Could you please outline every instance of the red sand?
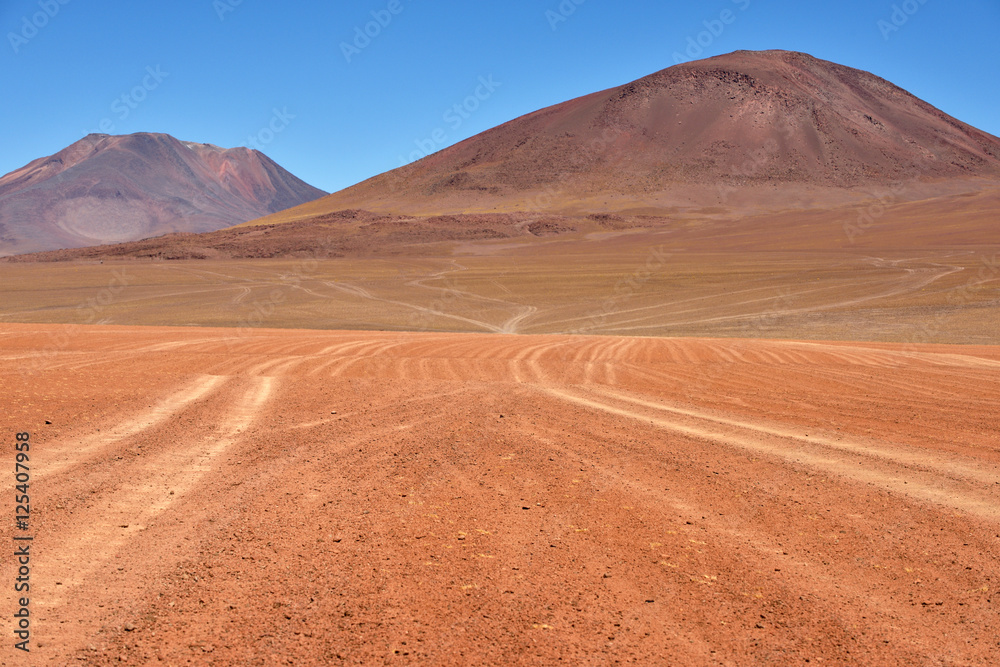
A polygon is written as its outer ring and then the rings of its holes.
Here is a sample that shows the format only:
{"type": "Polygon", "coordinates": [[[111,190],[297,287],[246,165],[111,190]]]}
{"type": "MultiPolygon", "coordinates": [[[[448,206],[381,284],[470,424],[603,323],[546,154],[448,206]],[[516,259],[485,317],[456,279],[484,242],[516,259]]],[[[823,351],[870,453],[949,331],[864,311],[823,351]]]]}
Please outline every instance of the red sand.
{"type": "MultiPolygon", "coordinates": [[[[234,330],[92,327],[60,342],[58,325],[1,325],[0,370],[6,379],[2,433],[32,432],[32,664],[209,664],[451,664],[612,663],[723,665],[820,663],[990,665],[1000,650],[996,596],[1000,509],[996,407],[1000,394],[1000,348],[935,346],[906,350],[892,344],[599,337],[267,331],[233,339],[234,330]]],[[[1,650],[4,664],[26,664],[7,638],[1,650]]],[[[14,580],[10,558],[0,566],[0,582],[14,580]]]]}

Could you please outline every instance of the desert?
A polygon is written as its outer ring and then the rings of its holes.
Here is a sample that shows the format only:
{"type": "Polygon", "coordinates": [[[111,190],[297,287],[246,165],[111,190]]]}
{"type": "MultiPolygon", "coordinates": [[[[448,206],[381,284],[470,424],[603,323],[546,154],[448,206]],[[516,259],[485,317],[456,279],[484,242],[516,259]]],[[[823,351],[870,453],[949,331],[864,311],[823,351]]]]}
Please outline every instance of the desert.
{"type": "MultiPolygon", "coordinates": [[[[107,88],[134,102],[115,135],[55,131],[84,113],[53,101],[6,129],[17,164],[0,181],[0,435],[5,456],[0,665],[759,665],[990,666],[1000,657],[1000,422],[1000,141],[986,111],[993,90],[981,81],[997,48],[982,37],[967,62],[950,51],[932,68],[918,36],[943,36],[956,25],[941,5],[907,2],[892,32],[872,18],[868,37],[847,43],[834,31],[862,25],[849,11],[782,11],[734,1],[729,9],[647,8],[647,13],[571,1],[526,20],[516,5],[442,10],[395,2],[366,9],[310,3],[280,8],[228,1],[120,17],[98,9],[87,24],[71,5],[19,31],[14,54],[24,72],[47,71],[40,54],[70,53],[97,69],[73,73],[101,92],[62,80],[99,117],[107,88]],[[88,24],[149,71],[171,73],[129,94],[127,66],[71,50],[88,24]],[[404,165],[382,159],[427,138],[435,145],[404,165]],[[810,42],[829,59],[767,44],[810,42]],[[671,27],[680,16],[696,19],[693,32],[671,27]],[[619,37],[612,52],[594,47],[612,32],[619,37]],[[760,17],[795,30],[772,33],[760,17]],[[346,42],[329,37],[334,16],[346,42]]],[[[963,31],[988,31],[992,13],[963,13],[963,31]]]]}
{"type": "MultiPolygon", "coordinates": [[[[36,630],[53,663],[196,662],[269,665],[297,655],[319,663],[422,662],[442,663],[669,661],[690,664],[791,663],[812,660],[890,664],[919,663],[928,651],[986,665],[997,652],[995,603],[998,496],[995,421],[1000,355],[996,347],[715,339],[270,330],[235,337],[232,329],[91,326],[48,354],[38,372],[9,386],[5,422],[38,426],[35,523],[45,545],[33,557],[33,573],[45,584],[36,630]]],[[[58,327],[8,324],[2,327],[5,376],[15,377],[24,358],[41,353],[58,327]]]]}

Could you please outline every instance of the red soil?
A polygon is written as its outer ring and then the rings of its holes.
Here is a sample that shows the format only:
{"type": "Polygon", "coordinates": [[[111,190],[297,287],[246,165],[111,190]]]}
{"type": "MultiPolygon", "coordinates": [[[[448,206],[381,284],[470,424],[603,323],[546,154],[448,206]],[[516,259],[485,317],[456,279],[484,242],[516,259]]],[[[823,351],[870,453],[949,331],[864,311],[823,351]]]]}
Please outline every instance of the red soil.
{"type": "MultiPolygon", "coordinates": [[[[50,325],[1,325],[0,370],[6,378],[2,432],[31,431],[33,535],[32,610],[34,664],[186,663],[251,664],[450,664],[611,663],[727,665],[819,663],[991,665],[1000,651],[997,605],[1000,505],[995,406],[1000,398],[1000,348],[698,339],[280,331],[99,327],[72,330],[50,325]]],[[[25,664],[7,640],[2,648],[5,664],[25,664]]],[[[0,565],[0,581],[13,581],[10,558],[0,565]]]]}

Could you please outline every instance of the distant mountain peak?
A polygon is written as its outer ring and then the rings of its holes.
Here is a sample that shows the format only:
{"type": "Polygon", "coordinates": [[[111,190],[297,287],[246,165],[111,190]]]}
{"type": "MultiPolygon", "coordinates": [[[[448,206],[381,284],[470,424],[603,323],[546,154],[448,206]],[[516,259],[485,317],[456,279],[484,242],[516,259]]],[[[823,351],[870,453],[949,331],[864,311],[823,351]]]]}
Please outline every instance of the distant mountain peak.
{"type": "Polygon", "coordinates": [[[287,172],[262,153],[248,149],[225,149],[212,144],[180,141],[167,134],[147,133],[116,135],[93,133],[51,156],[40,158],[0,179],[0,255],[83,246],[139,239],[176,231],[199,232],[218,230],[315,199],[325,194],[287,172]]]}
{"type": "Polygon", "coordinates": [[[676,209],[736,204],[747,207],[782,207],[823,198],[830,201],[855,200],[873,186],[973,178],[1000,179],[1000,139],[959,121],[874,74],[792,51],[742,51],[672,66],[632,82],[532,112],[414,162],[302,207],[264,220],[294,220],[347,208],[406,214],[512,211],[562,213],[636,211],[660,214],[676,209]]]}

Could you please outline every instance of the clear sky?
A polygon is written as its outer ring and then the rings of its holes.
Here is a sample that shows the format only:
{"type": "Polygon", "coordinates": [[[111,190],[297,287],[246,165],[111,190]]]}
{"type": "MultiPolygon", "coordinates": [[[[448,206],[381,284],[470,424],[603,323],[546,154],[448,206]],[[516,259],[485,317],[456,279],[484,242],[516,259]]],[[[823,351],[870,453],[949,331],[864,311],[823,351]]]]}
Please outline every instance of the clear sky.
{"type": "Polygon", "coordinates": [[[332,192],[539,108],[627,82],[675,64],[677,58],[706,57],[741,49],[783,49],[799,51],[881,75],[957,118],[1000,136],[1000,0],[712,0],[699,2],[607,0],[293,0],[289,2],[251,0],[0,0],[0,91],[0,173],[7,173],[38,157],[52,154],[95,130],[116,134],[150,131],[227,147],[252,144],[308,183],[332,192]]]}

